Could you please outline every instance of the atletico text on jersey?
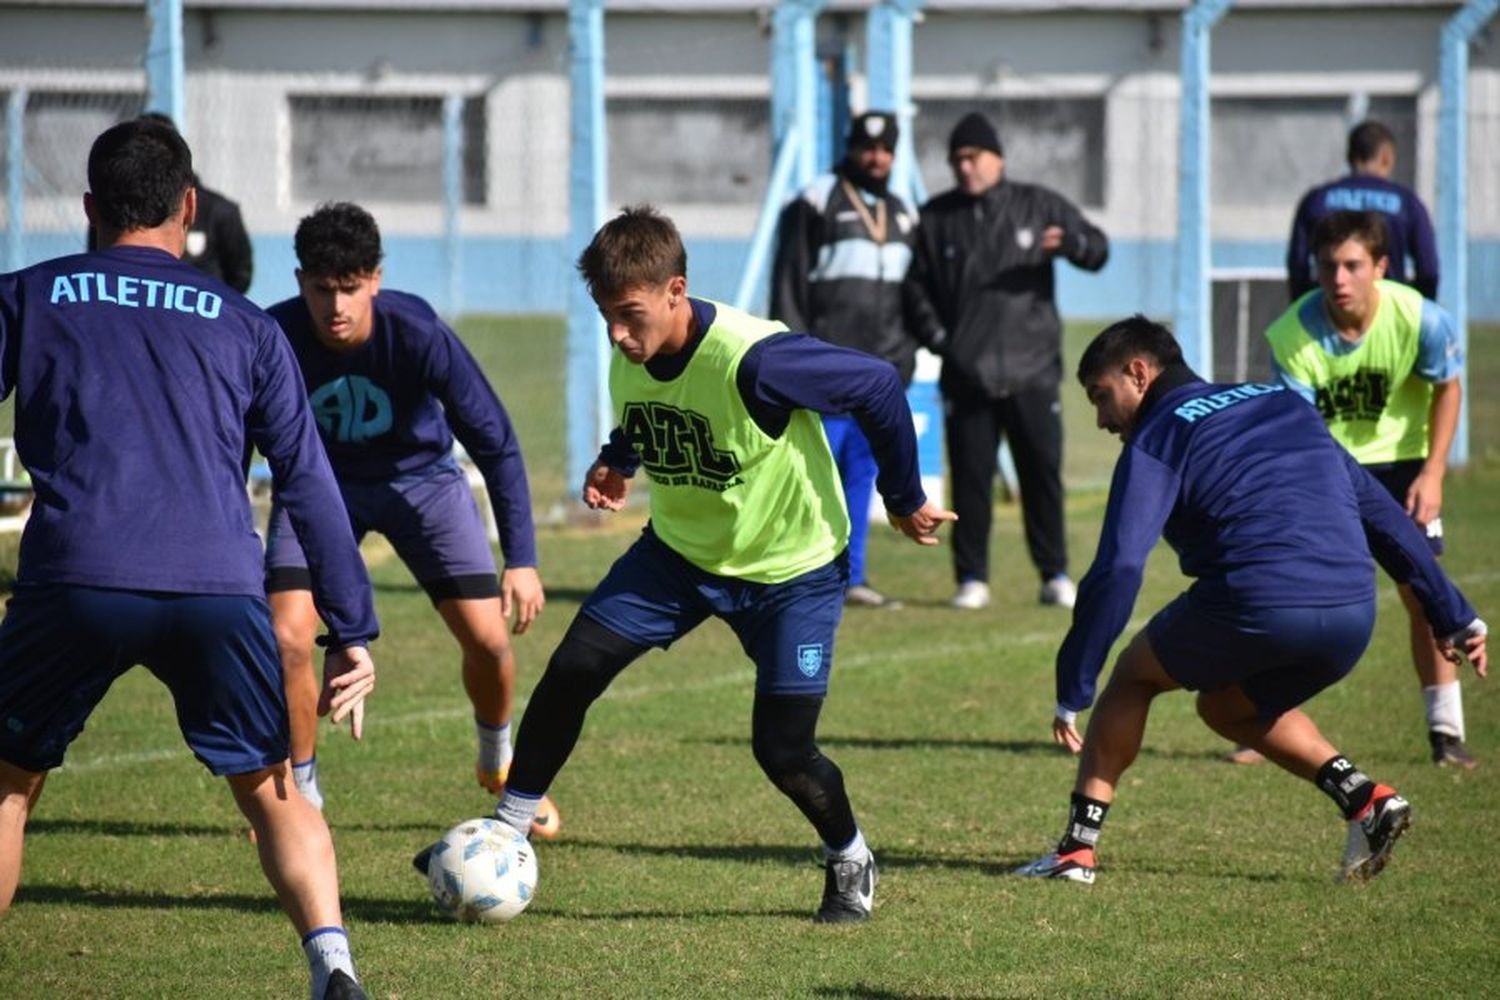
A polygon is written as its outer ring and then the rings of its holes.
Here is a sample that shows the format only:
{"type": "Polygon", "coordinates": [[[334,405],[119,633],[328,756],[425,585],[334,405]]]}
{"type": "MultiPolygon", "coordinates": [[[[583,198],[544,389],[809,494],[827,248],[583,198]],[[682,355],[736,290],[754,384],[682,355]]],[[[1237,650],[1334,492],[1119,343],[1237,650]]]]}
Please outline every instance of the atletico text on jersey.
{"type": "Polygon", "coordinates": [[[506,411],[475,360],[455,334],[421,298],[400,291],[382,290],[373,301],[371,338],[351,351],[330,351],[317,340],[306,305],[300,297],[280,302],[269,310],[281,326],[301,368],[310,403],[335,473],[342,483],[387,483],[449,460],[456,436],[483,476],[494,512],[507,567],[535,566],[536,552],[528,482],[517,436],[506,411]]]}
{"type": "Polygon", "coordinates": [[[321,581],[319,595],[332,631],[343,642],[365,641],[377,633],[365,576],[290,352],[272,320],[238,293],[157,248],[119,247],[49,261],[0,278],[0,394],[17,393],[15,444],[37,495],[21,543],[19,580],[165,592],[261,596],[261,547],[245,497],[244,461],[248,437],[266,456],[294,518],[314,541],[309,556],[321,581]]]}
{"type": "Polygon", "coordinates": [[[1355,173],[1315,188],[1304,195],[1297,208],[1287,254],[1287,266],[1291,296],[1296,299],[1317,285],[1312,233],[1318,222],[1330,214],[1340,211],[1371,211],[1379,213],[1385,218],[1388,242],[1388,278],[1413,287],[1430,300],[1438,297],[1439,265],[1433,228],[1427,210],[1414,192],[1399,183],[1371,174],[1355,173]]]}
{"type": "Polygon", "coordinates": [[[1438,567],[1420,532],[1380,484],[1329,436],[1315,411],[1282,385],[1268,384],[1225,385],[1204,383],[1182,367],[1165,371],[1149,391],[1115,469],[1097,554],[1079,589],[1074,622],[1057,656],[1057,704],[1076,711],[1089,707],[1104,659],[1130,617],[1147,559],[1158,538],[1164,537],[1178,555],[1181,571],[1196,580],[1188,592],[1199,609],[1234,620],[1250,609],[1342,607],[1373,599],[1375,586],[1371,551],[1398,581],[1411,583],[1443,635],[1462,629],[1474,613],[1438,567]]]}
{"type": "Polygon", "coordinates": [[[1313,291],[1299,300],[1267,330],[1273,362],[1282,381],[1315,403],[1331,434],[1363,465],[1425,459],[1428,451],[1432,384],[1457,378],[1464,362],[1452,319],[1442,308],[1406,286],[1390,281],[1377,282],[1379,302],[1369,329],[1355,342],[1341,338],[1328,316],[1322,291],[1313,291]]]}
{"type": "Polygon", "coordinates": [[[783,326],[714,302],[714,316],[681,375],[664,382],[615,351],[611,362],[610,385],[619,426],[651,478],[652,529],[663,542],[699,568],[715,574],[764,583],[780,583],[831,561],[847,545],[849,521],[835,465],[818,415],[810,410],[794,409],[783,434],[772,438],[752,418],[736,380],[744,354],[759,340],[785,330],[783,326]]]}

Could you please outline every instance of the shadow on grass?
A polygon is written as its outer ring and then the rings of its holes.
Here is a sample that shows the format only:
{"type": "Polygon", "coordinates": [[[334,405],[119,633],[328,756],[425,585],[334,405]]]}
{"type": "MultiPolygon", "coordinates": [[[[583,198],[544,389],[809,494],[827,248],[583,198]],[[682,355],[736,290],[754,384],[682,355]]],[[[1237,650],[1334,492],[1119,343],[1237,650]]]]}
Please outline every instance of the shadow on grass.
{"type": "Polygon", "coordinates": [[[818,986],[812,992],[812,996],[834,1000],[1004,1000],[1009,996],[1025,996],[1029,994],[998,994],[994,993],[972,994],[910,992],[873,987],[861,984],[846,987],[834,986],[818,986]]]}
{"type": "Polygon", "coordinates": [[[128,837],[221,837],[234,834],[243,835],[243,826],[96,819],[34,818],[27,823],[26,831],[28,836],[39,834],[79,834],[128,837]]]}
{"type": "MultiPolygon", "coordinates": [[[[1064,756],[1067,752],[1049,740],[997,740],[974,738],[928,737],[877,737],[818,735],[817,742],[820,747],[829,749],[912,750],[975,750],[1018,755],[1035,755],[1064,756]]],[[[1171,760],[1217,761],[1229,747],[1227,743],[1222,750],[1191,750],[1143,747],[1140,752],[1142,756],[1171,760]]],[[[740,737],[706,737],[682,742],[744,748],[747,741],[740,737]]]]}
{"type": "MultiPolygon", "coordinates": [[[[706,845],[646,844],[574,837],[558,841],[558,846],[607,850],[623,854],[745,864],[774,864],[791,868],[822,868],[822,857],[816,848],[798,845],[706,845]]],[[[877,846],[876,853],[881,871],[930,868],[972,871],[987,875],[1002,875],[1033,858],[998,859],[940,855],[897,848],[885,849],[877,846]]]]}
{"type": "MultiPolygon", "coordinates": [[[[102,889],[65,885],[27,885],[22,883],[16,898],[20,904],[73,906],[98,909],[221,910],[249,913],[281,913],[280,907],[268,887],[265,895],[222,894],[182,895],[165,892],[102,889]]],[[[344,916],[357,922],[414,923],[428,924],[442,921],[424,890],[409,899],[376,898],[344,895],[341,900],[344,916]]]]}

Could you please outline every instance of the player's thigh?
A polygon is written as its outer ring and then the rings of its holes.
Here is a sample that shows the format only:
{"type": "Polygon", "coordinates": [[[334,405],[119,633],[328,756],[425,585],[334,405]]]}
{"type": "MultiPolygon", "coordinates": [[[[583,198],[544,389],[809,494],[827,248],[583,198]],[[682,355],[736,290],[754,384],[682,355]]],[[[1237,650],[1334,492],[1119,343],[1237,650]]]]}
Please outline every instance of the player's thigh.
{"type": "Polygon", "coordinates": [[[373,527],[384,535],[434,604],[454,598],[465,599],[499,598],[500,590],[495,561],[482,515],[465,474],[455,466],[445,463],[416,480],[402,483],[390,491],[373,527]]]}
{"type": "Polygon", "coordinates": [[[780,584],[743,584],[752,595],[741,607],[723,616],[757,666],[756,692],[762,695],[825,695],[833,663],[835,634],[842,614],[849,570],[846,551],[827,564],[780,584]]]}
{"type": "Polygon", "coordinates": [[[465,651],[489,655],[502,655],[510,647],[510,634],[499,597],[481,598],[467,598],[451,597],[435,601],[436,609],[451,633],[465,651]]]}
{"type": "Polygon", "coordinates": [[[272,589],[268,580],[267,601],[272,619],[274,632],[278,645],[284,654],[292,653],[304,658],[311,656],[320,622],[311,590],[307,588],[272,589]]]}
{"type": "Polygon", "coordinates": [[[713,613],[713,602],[730,581],[698,569],[659,540],[648,528],[617,560],[582,605],[578,615],[589,618],[634,645],[665,649],[713,613]]]}
{"type": "Polygon", "coordinates": [[[152,602],[135,593],[61,584],[20,584],[10,599],[0,629],[0,759],[29,772],[46,771],[62,764],[66,750],[115,679],[135,664],[148,645],[157,623],[152,602]]]}
{"type": "Polygon", "coordinates": [[[287,759],[289,734],[282,671],[267,603],[263,598],[237,595],[174,595],[170,625],[143,658],[147,667],[171,689],[176,706],[179,727],[193,753],[216,775],[242,774],[260,770],[287,759]]]}

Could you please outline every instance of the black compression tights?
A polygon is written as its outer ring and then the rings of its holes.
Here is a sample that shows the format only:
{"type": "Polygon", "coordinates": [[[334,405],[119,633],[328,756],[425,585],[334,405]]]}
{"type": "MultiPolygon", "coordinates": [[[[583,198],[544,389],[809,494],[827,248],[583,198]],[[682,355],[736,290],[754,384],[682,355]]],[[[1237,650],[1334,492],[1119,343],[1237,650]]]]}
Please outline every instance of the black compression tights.
{"type": "MultiPolygon", "coordinates": [[[[508,785],[520,793],[541,794],[547,790],[577,744],[588,709],[624,668],[646,650],[582,614],[575,618],[532,693],[519,729],[508,785]]],[[[813,738],[823,699],[819,696],[785,696],[756,694],[752,720],[752,744],[756,760],[773,783],[799,807],[826,844],[838,848],[852,840],[857,829],[839,769],[819,751],[813,738]]]]}
{"type": "Polygon", "coordinates": [[[812,824],[825,844],[838,849],[850,842],[856,834],[856,825],[839,768],[819,750],[815,742],[816,725],[823,701],[821,696],[772,695],[756,693],[752,720],[752,744],[756,760],[769,778],[803,813],[812,824]]]}

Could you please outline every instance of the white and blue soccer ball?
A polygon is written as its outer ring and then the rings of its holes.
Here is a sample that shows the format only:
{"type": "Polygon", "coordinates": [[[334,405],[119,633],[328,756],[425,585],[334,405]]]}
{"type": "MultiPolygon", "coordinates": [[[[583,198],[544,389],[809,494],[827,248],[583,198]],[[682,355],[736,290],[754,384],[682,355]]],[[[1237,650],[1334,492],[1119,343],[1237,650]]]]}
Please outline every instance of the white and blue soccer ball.
{"type": "Polygon", "coordinates": [[[433,846],[428,865],[429,885],[435,902],[442,911],[455,919],[466,922],[497,923],[511,920],[525,910],[533,897],[539,874],[537,860],[529,841],[512,827],[493,818],[477,818],[455,825],[433,846]]]}

